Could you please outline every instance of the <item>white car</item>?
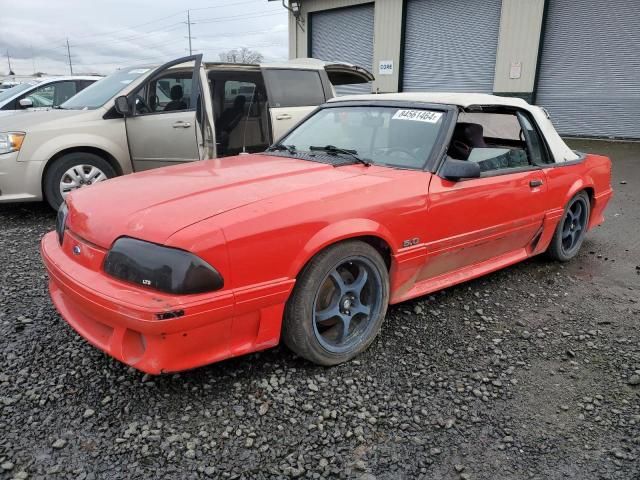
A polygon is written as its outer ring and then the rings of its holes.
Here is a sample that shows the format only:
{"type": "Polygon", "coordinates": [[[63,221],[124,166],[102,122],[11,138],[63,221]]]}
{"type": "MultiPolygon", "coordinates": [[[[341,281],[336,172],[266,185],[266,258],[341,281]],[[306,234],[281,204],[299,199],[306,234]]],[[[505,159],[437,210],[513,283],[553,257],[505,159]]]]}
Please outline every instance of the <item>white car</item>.
{"type": "Polygon", "coordinates": [[[64,76],[60,77],[38,78],[23,83],[17,84],[5,90],[0,91],[0,110],[4,111],[11,110],[18,110],[30,108],[53,108],[57,107],[85,88],[102,78],[99,76],[64,76]]]}
{"type": "Polygon", "coordinates": [[[177,59],[160,66],[141,66],[121,69],[99,81],[54,110],[0,114],[0,203],[46,199],[56,209],[69,192],[116,176],[178,163],[262,151],[318,106],[336,95],[333,85],[370,82],[374,77],[363,68],[341,63],[328,63],[313,59],[302,59],[276,64],[235,64],[202,62],[202,54],[177,59]]]}

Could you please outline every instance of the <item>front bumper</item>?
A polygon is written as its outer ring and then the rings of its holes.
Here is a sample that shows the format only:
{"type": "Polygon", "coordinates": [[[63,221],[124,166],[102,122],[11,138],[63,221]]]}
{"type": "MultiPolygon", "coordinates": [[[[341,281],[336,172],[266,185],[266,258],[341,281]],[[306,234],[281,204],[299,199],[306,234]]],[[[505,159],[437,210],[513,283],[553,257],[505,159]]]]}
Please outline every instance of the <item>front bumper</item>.
{"type": "MultiPolygon", "coordinates": [[[[91,344],[122,362],[146,373],[157,374],[184,370],[215,362],[227,358],[273,346],[278,343],[284,302],[283,295],[273,296],[267,306],[261,296],[259,303],[248,301],[249,308],[236,308],[234,291],[226,291],[184,296],[173,296],[132,286],[108,277],[98,267],[95,258],[105,254],[97,251],[97,247],[82,243],[82,254],[87,256],[86,260],[73,258],[72,249],[80,240],[67,231],[61,247],[54,232],[47,233],[42,239],[41,254],[49,275],[50,294],[55,306],[67,323],[91,344]],[[181,316],[165,320],[159,319],[158,314],[181,311],[181,316]]],[[[290,291],[290,285],[281,292],[290,291]]]]}
{"type": "Polygon", "coordinates": [[[38,161],[18,161],[18,157],[19,151],[6,154],[0,154],[0,203],[5,203],[19,201],[36,201],[42,199],[41,179],[44,162],[38,161]]]}

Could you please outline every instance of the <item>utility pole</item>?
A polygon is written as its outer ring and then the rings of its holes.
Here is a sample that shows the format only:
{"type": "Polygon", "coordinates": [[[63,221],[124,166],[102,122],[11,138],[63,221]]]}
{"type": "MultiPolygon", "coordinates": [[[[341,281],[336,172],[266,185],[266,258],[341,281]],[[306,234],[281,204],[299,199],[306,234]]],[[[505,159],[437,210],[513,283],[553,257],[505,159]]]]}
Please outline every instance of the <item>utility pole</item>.
{"type": "Polygon", "coordinates": [[[192,44],[191,27],[190,16],[190,12],[191,11],[187,10],[187,19],[188,31],[189,51],[189,55],[192,55],[192,44]]]}
{"type": "Polygon", "coordinates": [[[10,56],[8,48],[6,54],[8,63],[9,71],[9,75],[14,75],[14,71],[13,73],[10,61],[10,56]]]}
{"type": "Polygon", "coordinates": [[[69,66],[70,70],[70,74],[73,75],[73,70],[71,56],[70,52],[70,48],[68,38],[66,40],[66,44],[68,56],[69,66]]]}
{"type": "Polygon", "coordinates": [[[35,76],[36,71],[36,67],[35,58],[34,52],[32,44],[30,46],[32,58],[33,73],[35,76]]]}

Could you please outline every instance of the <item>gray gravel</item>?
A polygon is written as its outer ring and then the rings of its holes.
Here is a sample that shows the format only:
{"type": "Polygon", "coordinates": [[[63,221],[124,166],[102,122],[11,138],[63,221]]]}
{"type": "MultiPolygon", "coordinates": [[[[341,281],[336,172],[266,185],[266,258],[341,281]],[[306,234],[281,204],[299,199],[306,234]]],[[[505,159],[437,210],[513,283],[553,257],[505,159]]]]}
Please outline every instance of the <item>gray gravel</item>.
{"type": "Polygon", "coordinates": [[[590,234],[579,257],[567,266],[536,259],[419,300],[392,307],[380,337],[365,354],[348,364],[328,369],[311,366],[282,347],[177,375],[150,377],[123,366],[87,344],[68,328],[52,308],[46,290],[46,276],[38,255],[38,238],[54,226],[54,215],[41,204],[0,206],[0,478],[305,478],[394,479],[398,478],[493,479],[640,479],[640,269],[640,169],[633,161],[640,153],[640,146],[594,144],[587,147],[614,150],[616,161],[614,180],[619,191],[608,213],[608,224],[590,234]]]}

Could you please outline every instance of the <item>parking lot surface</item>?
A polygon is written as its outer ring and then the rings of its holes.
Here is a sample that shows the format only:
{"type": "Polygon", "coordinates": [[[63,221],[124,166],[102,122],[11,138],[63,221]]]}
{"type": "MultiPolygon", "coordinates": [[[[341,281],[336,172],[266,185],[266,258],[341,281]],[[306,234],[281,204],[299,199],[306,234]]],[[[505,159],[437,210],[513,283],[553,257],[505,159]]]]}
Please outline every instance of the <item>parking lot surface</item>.
{"type": "Polygon", "coordinates": [[[53,308],[47,294],[47,279],[38,254],[39,237],[54,227],[55,214],[42,204],[0,205],[0,478],[339,478],[386,479],[409,478],[480,479],[640,479],[640,144],[570,141],[575,149],[609,154],[614,160],[613,185],[616,193],[604,225],[588,234],[579,257],[564,265],[539,257],[477,280],[391,308],[381,334],[368,351],[350,363],[332,368],[315,367],[279,348],[179,374],[147,377],[113,360],[86,343],[65,324],[53,308]]]}

